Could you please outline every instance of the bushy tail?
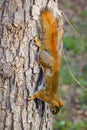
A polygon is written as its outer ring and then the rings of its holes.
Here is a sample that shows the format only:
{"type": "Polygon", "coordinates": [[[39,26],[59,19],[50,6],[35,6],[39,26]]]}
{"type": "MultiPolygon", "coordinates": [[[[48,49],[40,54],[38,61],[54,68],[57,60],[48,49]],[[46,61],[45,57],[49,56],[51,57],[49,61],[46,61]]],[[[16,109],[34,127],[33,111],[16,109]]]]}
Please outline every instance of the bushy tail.
{"type": "Polygon", "coordinates": [[[40,20],[41,18],[42,31],[43,35],[42,33],[42,42],[47,50],[56,58],[58,54],[57,55],[58,51],[58,47],[57,49],[58,45],[57,47],[58,38],[57,40],[58,36],[58,31],[57,27],[58,21],[53,15],[51,11],[49,9],[45,9],[41,11],[40,20]]]}

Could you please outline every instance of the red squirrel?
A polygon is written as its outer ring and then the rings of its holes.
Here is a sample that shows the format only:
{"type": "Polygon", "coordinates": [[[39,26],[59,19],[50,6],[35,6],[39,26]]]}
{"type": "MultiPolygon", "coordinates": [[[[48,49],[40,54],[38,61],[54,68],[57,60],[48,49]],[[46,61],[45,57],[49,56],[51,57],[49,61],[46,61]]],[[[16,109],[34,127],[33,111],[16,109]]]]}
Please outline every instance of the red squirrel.
{"type": "Polygon", "coordinates": [[[39,51],[37,56],[38,58],[38,62],[40,65],[42,69],[43,73],[43,85],[45,86],[44,89],[39,90],[35,92],[32,96],[27,99],[29,100],[33,100],[37,98],[41,99],[43,101],[48,103],[50,108],[51,113],[54,114],[58,113],[60,109],[63,105],[63,102],[59,99],[58,94],[58,85],[59,79],[60,63],[61,59],[58,48],[59,44],[61,44],[62,37],[63,33],[63,31],[61,28],[59,31],[59,19],[55,18],[52,13],[49,9],[46,8],[42,10],[40,14],[40,18],[42,30],[42,38],[41,42],[38,38],[35,38],[35,44],[39,47],[39,51]]]}

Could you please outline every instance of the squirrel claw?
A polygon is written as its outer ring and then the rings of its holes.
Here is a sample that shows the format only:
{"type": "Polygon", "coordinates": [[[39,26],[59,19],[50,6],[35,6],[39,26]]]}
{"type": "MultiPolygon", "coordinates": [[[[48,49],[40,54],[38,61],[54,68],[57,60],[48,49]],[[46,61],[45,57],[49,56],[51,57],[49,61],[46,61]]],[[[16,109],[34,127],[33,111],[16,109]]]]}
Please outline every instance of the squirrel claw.
{"type": "Polygon", "coordinates": [[[35,39],[35,43],[39,48],[41,45],[40,40],[36,37],[35,37],[34,41],[35,39]]]}
{"type": "Polygon", "coordinates": [[[34,97],[33,96],[29,96],[31,97],[27,98],[28,101],[34,100],[34,97]]]}

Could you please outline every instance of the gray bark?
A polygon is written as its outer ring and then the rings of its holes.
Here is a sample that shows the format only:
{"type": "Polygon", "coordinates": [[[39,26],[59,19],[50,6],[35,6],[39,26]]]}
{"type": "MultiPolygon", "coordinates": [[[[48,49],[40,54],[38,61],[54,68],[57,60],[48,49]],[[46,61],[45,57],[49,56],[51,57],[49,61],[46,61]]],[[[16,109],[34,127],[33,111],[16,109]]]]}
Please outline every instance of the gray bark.
{"type": "Polygon", "coordinates": [[[54,13],[56,9],[57,11],[57,1],[51,0],[50,1],[46,0],[0,0],[0,130],[52,130],[52,116],[50,112],[49,113],[49,108],[47,104],[45,106],[45,110],[43,118],[39,117],[38,110],[36,109],[34,101],[31,101],[23,100],[28,98],[29,96],[33,94],[35,86],[39,72],[39,68],[38,64],[36,60],[37,47],[34,44],[34,37],[37,35],[36,22],[38,19],[40,11],[41,8],[46,6],[47,3],[49,7],[49,8],[54,9],[54,13]]]}

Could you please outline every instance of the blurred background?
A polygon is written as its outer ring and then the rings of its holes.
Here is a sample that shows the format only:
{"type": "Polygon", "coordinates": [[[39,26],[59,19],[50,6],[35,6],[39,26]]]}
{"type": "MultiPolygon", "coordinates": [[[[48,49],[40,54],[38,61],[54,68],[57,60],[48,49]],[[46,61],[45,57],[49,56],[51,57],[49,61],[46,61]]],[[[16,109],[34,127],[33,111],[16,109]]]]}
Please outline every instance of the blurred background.
{"type": "Polygon", "coordinates": [[[72,30],[69,25],[66,21],[64,21],[65,25],[64,26],[64,35],[63,39],[65,54],[67,58],[67,62],[68,62],[72,70],[74,75],[79,81],[86,89],[86,90],[78,85],[72,77],[63,58],[62,59],[60,75],[59,92],[60,97],[61,97],[65,104],[61,111],[60,111],[56,117],[55,122],[54,120],[53,130],[87,130],[87,0],[66,0],[68,1],[63,0],[59,0],[59,9],[61,9],[65,14],[66,15],[73,26],[77,31],[80,35],[81,37],[76,38],[75,33],[72,32],[72,30]]]}

